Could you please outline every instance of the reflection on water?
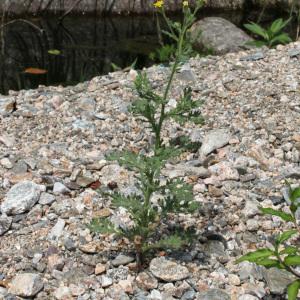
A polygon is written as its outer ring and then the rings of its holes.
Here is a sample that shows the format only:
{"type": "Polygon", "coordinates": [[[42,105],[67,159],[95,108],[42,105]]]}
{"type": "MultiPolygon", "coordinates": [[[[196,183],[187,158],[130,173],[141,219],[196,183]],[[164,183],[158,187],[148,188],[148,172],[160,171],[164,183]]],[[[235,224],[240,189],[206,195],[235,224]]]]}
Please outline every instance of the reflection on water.
{"type": "Polygon", "coordinates": [[[94,76],[112,71],[111,63],[121,67],[129,66],[138,56],[138,67],[149,64],[148,53],[157,47],[155,19],[151,17],[102,18],[80,17],[71,17],[65,19],[62,24],[58,24],[57,19],[52,18],[33,20],[43,31],[42,33],[29,25],[21,22],[15,23],[7,27],[5,33],[5,42],[0,59],[0,92],[4,93],[11,89],[31,88],[41,84],[72,84],[89,79],[94,76]],[[23,71],[28,68],[36,68],[48,70],[47,74],[41,75],[28,74],[23,71]],[[47,52],[52,49],[60,50],[60,55],[54,55],[47,52]]]}
{"type": "MultiPolygon", "coordinates": [[[[5,27],[4,38],[0,53],[0,93],[6,93],[10,90],[17,90],[37,87],[39,84],[50,85],[60,84],[67,85],[90,79],[95,76],[112,71],[112,63],[122,68],[129,66],[137,57],[137,68],[151,64],[147,55],[158,46],[155,16],[134,16],[107,18],[101,17],[71,16],[64,19],[62,24],[58,23],[58,18],[51,17],[29,20],[42,29],[42,33],[27,23],[17,22],[5,27]],[[48,70],[46,74],[35,75],[24,72],[27,68],[36,68],[48,70]],[[59,55],[48,54],[48,50],[56,49],[60,51],[59,55]]],[[[204,11],[200,17],[211,15],[224,17],[240,26],[249,20],[249,13],[225,12],[214,12],[204,11]]]]}

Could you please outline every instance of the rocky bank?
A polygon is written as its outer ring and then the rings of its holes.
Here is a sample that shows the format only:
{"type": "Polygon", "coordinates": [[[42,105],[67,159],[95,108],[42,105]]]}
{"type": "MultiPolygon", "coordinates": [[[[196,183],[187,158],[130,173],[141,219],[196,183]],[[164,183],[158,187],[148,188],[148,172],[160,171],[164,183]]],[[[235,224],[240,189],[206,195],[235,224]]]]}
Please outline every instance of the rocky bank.
{"type": "MultiPolygon", "coordinates": [[[[87,13],[110,14],[108,15],[121,14],[125,15],[130,14],[148,14],[154,12],[153,3],[155,1],[145,0],[65,0],[49,0],[45,1],[41,0],[25,0],[21,1],[17,0],[6,0],[0,2],[0,13],[4,11],[9,15],[39,14],[47,12],[48,13],[63,13],[71,11],[78,14],[87,13]]],[[[205,0],[205,7],[211,9],[242,10],[246,10],[252,7],[260,8],[263,7],[289,10],[294,5],[295,0],[205,0]]],[[[165,6],[168,11],[177,11],[181,9],[182,4],[182,0],[165,0],[165,6]]],[[[195,0],[190,0],[191,5],[195,0]]]]}
{"type": "MultiPolygon", "coordinates": [[[[136,71],[112,73],[71,87],[40,87],[35,90],[11,92],[9,96],[0,99],[0,299],[21,299],[27,297],[38,299],[78,299],[193,300],[235,299],[239,300],[282,299],[285,288],[292,278],[282,271],[264,269],[249,263],[235,264],[235,260],[241,255],[260,246],[268,245],[282,224],[279,218],[259,215],[258,205],[278,208],[286,206],[285,178],[292,183],[300,183],[300,42],[270,50],[266,49],[193,59],[178,72],[172,91],[171,105],[176,105],[176,99],[186,85],[191,85],[194,98],[203,100],[202,110],[206,123],[201,127],[168,123],[164,131],[165,143],[184,134],[200,145],[192,152],[186,152],[176,161],[170,162],[163,171],[163,178],[180,177],[192,184],[195,197],[203,206],[195,215],[180,215],[173,222],[185,226],[195,226],[199,235],[191,247],[180,251],[159,253],[149,260],[149,265],[142,273],[136,274],[134,257],[126,240],[118,241],[111,235],[93,235],[86,226],[94,216],[107,216],[118,225],[129,221],[125,210],[113,210],[108,199],[97,193],[96,188],[116,188],[125,193],[134,193],[133,174],[105,159],[105,154],[113,150],[128,149],[139,152],[149,141],[149,133],[140,120],[132,117],[127,108],[137,95],[132,89],[136,71]]],[[[154,66],[146,70],[154,87],[160,92],[166,83],[169,67],[154,66]]]]}

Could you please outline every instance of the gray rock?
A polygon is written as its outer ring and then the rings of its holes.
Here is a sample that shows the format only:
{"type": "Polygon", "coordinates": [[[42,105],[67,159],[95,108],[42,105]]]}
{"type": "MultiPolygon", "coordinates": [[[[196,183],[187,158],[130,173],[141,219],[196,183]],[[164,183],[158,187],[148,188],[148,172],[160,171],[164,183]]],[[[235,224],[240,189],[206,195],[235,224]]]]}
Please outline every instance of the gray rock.
{"type": "Polygon", "coordinates": [[[23,104],[20,108],[19,106],[17,111],[18,115],[25,117],[30,118],[36,115],[38,111],[36,107],[30,104],[23,104]]]}
{"type": "Polygon", "coordinates": [[[295,276],[288,272],[284,270],[276,269],[278,268],[269,268],[271,269],[266,269],[263,274],[267,284],[272,294],[281,295],[284,293],[288,285],[298,278],[295,277],[295,276]]]}
{"type": "Polygon", "coordinates": [[[194,24],[191,29],[191,35],[194,42],[194,47],[198,50],[202,51],[206,49],[210,49],[216,54],[224,54],[230,52],[236,52],[249,47],[245,46],[246,42],[248,42],[253,39],[243,31],[229,21],[222,18],[216,17],[207,17],[199,21],[194,24]]]}
{"type": "Polygon", "coordinates": [[[132,257],[121,254],[119,255],[111,262],[114,267],[120,266],[121,265],[125,265],[130,263],[134,261],[134,258],[132,257]]]}
{"type": "Polygon", "coordinates": [[[12,218],[5,215],[1,215],[0,218],[0,236],[4,234],[4,233],[8,231],[12,223],[12,218]]]}
{"type": "Polygon", "coordinates": [[[2,158],[0,161],[0,163],[4,168],[9,169],[13,168],[13,164],[10,159],[6,158],[2,158]]]}
{"type": "Polygon", "coordinates": [[[40,275],[32,273],[22,273],[24,274],[19,274],[12,280],[10,285],[9,292],[15,295],[23,297],[33,297],[39,292],[43,289],[43,282],[40,276],[40,275]]]}
{"type": "Polygon", "coordinates": [[[14,98],[12,97],[1,97],[0,100],[0,116],[6,116],[13,112],[13,111],[15,108],[16,102],[14,98]]]}
{"type": "Polygon", "coordinates": [[[80,99],[78,103],[78,108],[80,108],[82,110],[90,112],[94,112],[95,111],[96,103],[95,99],[93,98],[82,98],[84,99],[80,99]]]}
{"type": "Polygon", "coordinates": [[[56,298],[54,299],[60,300],[67,299],[71,299],[73,298],[72,295],[70,288],[65,286],[60,286],[62,287],[59,287],[54,291],[53,296],[56,298]]]}
{"type": "Polygon", "coordinates": [[[76,183],[81,187],[87,187],[92,184],[95,180],[92,178],[84,176],[78,176],[76,180],[76,183]]]}
{"type": "Polygon", "coordinates": [[[239,264],[239,266],[240,270],[239,270],[238,274],[241,280],[247,280],[252,277],[253,278],[257,280],[262,280],[263,278],[263,267],[257,265],[246,261],[239,264]]]}
{"type": "Polygon", "coordinates": [[[195,294],[197,293],[193,290],[189,290],[187,291],[182,295],[181,300],[191,300],[195,299],[195,294]]]}
{"type": "Polygon", "coordinates": [[[113,282],[112,278],[108,277],[104,275],[102,275],[101,278],[101,286],[104,288],[109,286],[113,284],[113,282]]]}
{"type": "Polygon", "coordinates": [[[187,268],[178,264],[175,262],[170,261],[163,257],[153,258],[150,264],[150,270],[153,275],[157,278],[158,278],[167,282],[172,282],[182,280],[187,278],[190,276],[189,272],[187,268]]]}
{"type": "Polygon", "coordinates": [[[106,275],[111,278],[114,282],[117,282],[121,280],[126,280],[128,276],[129,272],[129,271],[128,267],[124,266],[119,266],[118,268],[114,268],[107,270],[106,275]]]}
{"type": "Polygon", "coordinates": [[[0,286],[0,299],[6,299],[8,298],[4,298],[8,293],[7,289],[0,286]]]}
{"type": "Polygon", "coordinates": [[[294,49],[290,49],[288,52],[288,54],[291,58],[296,57],[300,55],[300,49],[298,48],[292,48],[294,49]]]}
{"type": "Polygon", "coordinates": [[[247,198],[246,203],[244,209],[243,208],[242,213],[246,218],[250,218],[255,216],[261,213],[259,209],[260,203],[256,200],[250,199],[252,200],[248,199],[247,198]]]}
{"type": "Polygon", "coordinates": [[[53,187],[53,193],[56,195],[62,194],[66,194],[70,192],[70,190],[63,184],[59,182],[55,182],[55,183],[53,187]]]}
{"type": "Polygon", "coordinates": [[[199,153],[201,157],[206,156],[215,150],[221,148],[227,144],[228,144],[231,137],[230,133],[225,129],[216,129],[218,130],[213,130],[208,133],[204,138],[201,148],[199,149],[199,153]]]}
{"type": "Polygon", "coordinates": [[[19,160],[14,166],[12,170],[13,173],[18,174],[23,174],[27,172],[28,168],[28,167],[24,160],[19,160]]]}
{"type": "Polygon", "coordinates": [[[41,192],[45,190],[45,186],[41,185],[38,185],[33,182],[29,181],[24,181],[18,183],[11,188],[5,197],[3,202],[1,205],[1,209],[2,213],[9,215],[14,215],[23,213],[31,209],[39,199],[41,192]]]}
{"type": "Polygon", "coordinates": [[[74,121],[72,125],[74,129],[89,130],[94,130],[95,128],[93,123],[85,120],[76,119],[78,120],[74,121]]]}
{"type": "Polygon", "coordinates": [[[255,296],[248,294],[246,294],[244,295],[239,296],[238,300],[258,300],[260,299],[255,296]]]}
{"type": "Polygon", "coordinates": [[[226,255],[225,248],[224,244],[222,242],[215,240],[208,240],[208,241],[205,248],[206,248],[206,250],[209,255],[213,255],[217,257],[224,256],[226,255]]]}
{"type": "Polygon", "coordinates": [[[40,197],[39,202],[39,204],[46,205],[52,204],[56,199],[54,195],[44,192],[43,192],[40,197]]]}
{"type": "Polygon", "coordinates": [[[64,227],[65,227],[65,221],[62,219],[58,219],[57,223],[55,225],[50,232],[48,236],[48,239],[51,240],[56,240],[62,235],[64,227]]]}
{"type": "Polygon", "coordinates": [[[139,287],[144,290],[151,290],[157,288],[158,284],[158,282],[156,278],[150,274],[146,272],[140,272],[136,278],[136,282],[138,286],[139,287]]]}
{"type": "Polygon", "coordinates": [[[218,163],[211,166],[208,169],[210,172],[218,176],[218,179],[222,181],[229,180],[239,180],[239,175],[238,171],[234,168],[232,167],[231,163],[227,161],[223,161],[223,162],[218,163]]]}
{"type": "Polygon", "coordinates": [[[0,142],[4,144],[6,147],[10,148],[15,144],[15,140],[14,136],[7,135],[3,134],[5,135],[1,135],[0,138],[0,142]]]}
{"type": "Polygon", "coordinates": [[[257,52],[253,54],[248,55],[240,58],[241,61],[255,61],[263,59],[265,56],[263,52],[259,51],[260,52],[257,52]]]}
{"type": "Polygon", "coordinates": [[[183,81],[190,82],[194,82],[196,81],[196,77],[194,72],[191,69],[190,65],[186,63],[181,67],[180,72],[178,75],[179,79],[183,81]]]}
{"type": "Polygon", "coordinates": [[[199,294],[196,299],[199,300],[230,300],[230,296],[228,294],[221,290],[217,289],[211,289],[207,291],[199,294]]]}

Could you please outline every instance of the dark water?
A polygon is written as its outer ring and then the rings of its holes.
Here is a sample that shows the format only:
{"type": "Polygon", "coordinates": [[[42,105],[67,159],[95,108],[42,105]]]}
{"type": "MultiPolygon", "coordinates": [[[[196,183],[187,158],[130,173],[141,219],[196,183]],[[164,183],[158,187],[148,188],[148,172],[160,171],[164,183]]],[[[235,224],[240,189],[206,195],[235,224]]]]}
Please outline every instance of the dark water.
{"type": "MultiPolygon", "coordinates": [[[[113,71],[112,63],[124,69],[137,59],[136,68],[148,66],[152,63],[148,56],[154,50],[158,47],[157,29],[155,16],[140,16],[115,17],[69,16],[61,24],[56,17],[30,19],[42,32],[28,24],[21,22],[16,22],[6,27],[3,36],[0,57],[0,93],[4,94],[11,90],[34,88],[40,84],[47,85],[69,85],[90,79],[95,76],[113,71]],[[28,68],[37,68],[47,70],[47,74],[34,75],[23,72],[28,68]],[[60,50],[60,55],[52,55],[47,52],[52,49],[60,50]]],[[[209,16],[221,16],[240,26],[249,20],[255,20],[257,13],[249,14],[234,12],[217,12],[205,11],[198,17],[209,16]]]]}

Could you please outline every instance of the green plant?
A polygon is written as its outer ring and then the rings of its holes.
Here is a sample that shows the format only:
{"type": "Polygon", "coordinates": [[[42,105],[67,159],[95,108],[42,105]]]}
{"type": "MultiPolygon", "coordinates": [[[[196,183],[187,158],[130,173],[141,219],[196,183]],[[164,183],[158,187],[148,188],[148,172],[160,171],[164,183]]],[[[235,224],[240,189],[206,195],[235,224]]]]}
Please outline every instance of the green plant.
{"type": "MultiPolygon", "coordinates": [[[[158,23],[158,30],[162,32],[167,39],[167,43],[162,42],[164,41],[160,37],[162,46],[156,50],[149,55],[150,59],[163,63],[169,62],[174,60],[176,55],[176,47],[178,44],[178,39],[182,29],[184,22],[187,27],[182,38],[182,47],[181,60],[185,61],[198,53],[192,48],[193,40],[190,33],[189,29],[193,24],[195,20],[195,16],[200,8],[201,7],[197,5],[193,13],[188,6],[188,1],[183,1],[184,14],[183,17],[183,24],[177,21],[173,21],[167,17],[163,8],[163,1],[157,1],[158,5],[157,4],[158,11],[157,12],[161,14],[166,24],[167,30],[161,30],[161,27],[158,23]]],[[[159,20],[157,17],[157,23],[159,20]]],[[[159,38],[161,35],[159,32],[159,38]]]]}
{"type": "Polygon", "coordinates": [[[291,42],[292,42],[292,40],[287,33],[283,32],[283,29],[287,26],[291,19],[285,20],[285,21],[281,18],[280,18],[276,20],[266,29],[265,29],[256,23],[252,22],[244,25],[246,29],[247,29],[255,35],[259,37],[261,39],[259,40],[247,42],[247,45],[250,45],[258,47],[266,46],[270,48],[275,46],[279,44],[285,44],[291,42]]]}
{"type": "Polygon", "coordinates": [[[174,59],[174,54],[175,56],[176,50],[175,45],[171,44],[164,44],[164,45],[149,54],[149,58],[154,61],[157,61],[161,63],[165,63],[170,61],[174,59]]]}
{"type": "Polygon", "coordinates": [[[296,29],[295,40],[296,42],[299,38],[300,32],[300,8],[299,1],[297,0],[293,0],[291,4],[290,13],[290,17],[293,21],[294,19],[296,24],[296,29]]]}
{"type": "Polygon", "coordinates": [[[245,261],[249,261],[268,268],[275,267],[280,269],[284,269],[296,276],[298,278],[287,287],[288,300],[295,300],[300,289],[300,272],[294,268],[300,265],[300,250],[298,246],[290,242],[290,240],[300,233],[300,228],[297,221],[296,212],[300,206],[300,187],[295,188],[293,189],[289,184],[289,198],[290,202],[289,209],[289,213],[282,210],[277,210],[270,208],[261,208],[261,213],[268,215],[276,216],[280,218],[285,222],[293,224],[293,229],[283,232],[276,237],[274,244],[272,248],[263,248],[247,254],[238,259],[237,263],[245,261]]]}
{"type": "MultiPolygon", "coordinates": [[[[154,144],[148,147],[146,154],[138,153],[138,154],[128,151],[111,154],[107,159],[115,161],[128,169],[136,172],[136,179],[139,193],[127,196],[114,192],[109,195],[112,200],[112,206],[116,208],[121,207],[126,208],[130,215],[134,225],[127,228],[117,228],[107,219],[94,219],[89,226],[92,231],[102,233],[114,233],[122,237],[126,237],[133,243],[138,267],[140,267],[145,253],[151,249],[164,248],[179,248],[186,244],[188,239],[182,234],[170,234],[165,238],[162,233],[163,225],[168,223],[169,216],[173,213],[191,213],[198,209],[198,203],[193,200],[192,187],[179,179],[171,179],[163,184],[160,180],[161,171],[167,161],[179,155],[182,151],[176,147],[164,145],[161,134],[166,120],[173,119],[181,124],[191,121],[197,124],[202,124],[203,120],[199,110],[201,102],[192,100],[192,92],[190,88],[185,88],[175,108],[166,111],[166,106],[169,100],[169,95],[175,75],[185,51],[183,40],[188,29],[194,21],[195,14],[203,2],[198,0],[196,9],[192,11],[186,4],[183,8],[184,17],[182,24],[178,24],[176,28],[177,35],[176,39],[177,43],[175,57],[167,83],[162,94],[155,93],[150,81],[145,73],[140,73],[135,80],[135,88],[139,97],[132,105],[131,112],[142,119],[150,128],[154,136],[154,144]],[[154,201],[154,196],[159,199],[154,201]]],[[[159,10],[163,13],[163,6],[159,10]]]]}

